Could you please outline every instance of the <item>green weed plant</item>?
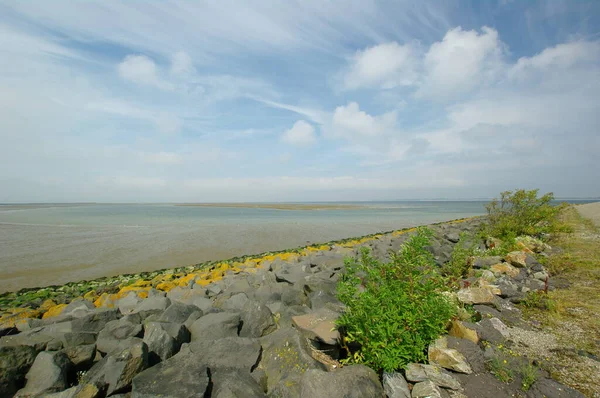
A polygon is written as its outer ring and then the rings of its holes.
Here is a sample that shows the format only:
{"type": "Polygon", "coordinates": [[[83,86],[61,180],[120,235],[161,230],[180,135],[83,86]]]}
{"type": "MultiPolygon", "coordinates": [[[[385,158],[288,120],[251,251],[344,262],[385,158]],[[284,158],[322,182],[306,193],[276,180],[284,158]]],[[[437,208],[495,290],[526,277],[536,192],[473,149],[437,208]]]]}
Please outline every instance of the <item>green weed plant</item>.
{"type": "Polygon", "coordinates": [[[393,254],[390,262],[384,263],[373,258],[367,248],[362,250],[358,259],[346,259],[346,272],[338,284],[337,291],[338,298],[346,305],[346,310],[338,320],[337,324],[342,333],[344,346],[349,354],[344,363],[361,363],[377,370],[392,371],[400,369],[409,363],[426,361],[427,346],[443,333],[448,323],[456,311],[456,307],[443,293],[446,288],[445,279],[436,268],[434,258],[426,249],[432,235],[431,229],[420,228],[417,233],[408,240],[397,254],[393,254]]]}

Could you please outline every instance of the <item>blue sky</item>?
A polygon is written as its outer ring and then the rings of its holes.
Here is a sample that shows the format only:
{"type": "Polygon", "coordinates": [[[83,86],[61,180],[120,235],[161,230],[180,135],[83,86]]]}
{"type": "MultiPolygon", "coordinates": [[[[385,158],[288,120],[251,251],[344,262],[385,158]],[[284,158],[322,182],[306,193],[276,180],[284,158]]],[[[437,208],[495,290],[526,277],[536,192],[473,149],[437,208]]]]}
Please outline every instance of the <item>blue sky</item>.
{"type": "Polygon", "coordinates": [[[492,197],[504,189],[537,188],[564,196],[600,196],[600,2],[594,1],[294,1],[103,1],[0,1],[0,202],[91,201],[271,201],[368,200],[492,197]]]}

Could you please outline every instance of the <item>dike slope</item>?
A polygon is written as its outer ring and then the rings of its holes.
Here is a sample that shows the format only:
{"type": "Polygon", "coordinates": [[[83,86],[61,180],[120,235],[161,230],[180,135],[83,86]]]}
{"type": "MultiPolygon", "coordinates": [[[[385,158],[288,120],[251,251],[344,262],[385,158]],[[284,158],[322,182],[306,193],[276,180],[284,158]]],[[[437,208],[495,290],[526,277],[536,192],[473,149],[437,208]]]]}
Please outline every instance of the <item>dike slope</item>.
{"type": "MultiPolygon", "coordinates": [[[[550,379],[546,373],[536,370],[535,381],[526,393],[521,390],[526,378],[516,370],[510,383],[501,382],[489,372],[489,363],[498,363],[507,369],[520,369],[528,360],[512,353],[510,349],[526,326],[514,304],[523,300],[530,291],[552,289],[552,280],[533,255],[534,251],[542,253],[550,249],[534,240],[522,240],[522,250],[502,257],[481,257],[473,259],[474,275],[463,282],[453,299],[476,310],[474,318],[463,310],[462,318],[453,321],[448,335],[432,343],[429,349],[429,364],[411,364],[405,370],[381,375],[362,365],[341,366],[339,361],[342,351],[334,321],[345,308],[335,295],[336,284],[344,270],[344,257],[357,255],[361,246],[369,247],[375,257],[385,261],[415,232],[413,228],[363,238],[205,265],[24,292],[3,299],[5,304],[19,304],[18,308],[4,308],[0,325],[0,397],[103,397],[107,396],[152,397],[444,397],[503,397],[516,396],[581,397],[579,393],[550,379]]],[[[434,237],[429,248],[440,266],[448,261],[461,232],[476,232],[481,220],[476,218],[432,225],[434,237]]]]}

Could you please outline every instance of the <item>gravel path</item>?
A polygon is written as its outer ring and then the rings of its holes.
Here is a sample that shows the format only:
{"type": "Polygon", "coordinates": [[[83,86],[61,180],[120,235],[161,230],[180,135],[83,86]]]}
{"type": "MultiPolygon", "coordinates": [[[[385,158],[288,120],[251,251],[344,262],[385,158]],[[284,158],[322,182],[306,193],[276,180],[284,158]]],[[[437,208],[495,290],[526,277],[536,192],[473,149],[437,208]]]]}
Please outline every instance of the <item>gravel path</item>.
{"type": "Polygon", "coordinates": [[[589,219],[598,227],[600,227],[600,202],[585,204],[576,206],[576,208],[583,217],[589,219]]]}

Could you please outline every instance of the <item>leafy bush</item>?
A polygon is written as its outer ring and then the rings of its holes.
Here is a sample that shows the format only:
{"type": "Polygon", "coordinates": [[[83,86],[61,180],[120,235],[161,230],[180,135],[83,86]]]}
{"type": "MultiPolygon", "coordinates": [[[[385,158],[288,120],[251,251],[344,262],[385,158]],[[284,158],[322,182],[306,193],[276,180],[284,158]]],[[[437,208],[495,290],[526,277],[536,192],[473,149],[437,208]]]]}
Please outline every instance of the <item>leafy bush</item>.
{"type": "Polygon", "coordinates": [[[337,287],[338,298],[346,305],[346,310],[338,320],[338,327],[341,331],[348,356],[345,363],[362,363],[377,370],[393,371],[403,367],[408,363],[426,360],[426,350],[429,344],[445,331],[445,327],[456,311],[456,307],[442,294],[445,287],[444,278],[437,272],[433,256],[425,249],[432,234],[427,228],[421,228],[402,247],[398,254],[394,254],[389,263],[382,263],[373,258],[367,249],[363,249],[358,260],[346,259],[346,271],[337,287]]]}
{"type": "Polygon", "coordinates": [[[460,236],[459,240],[454,247],[451,255],[451,259],[442,267],[442,273],[454,282],[468,276],[469,272],[472,268],[472,263],[473,257],[477,252],[477,246],[473,237],[463,232],[460,236]]]}
{"type": "Polygon", "coordinates": [[[550,204],[554,197],[552,193],[548,193],[538,198],[538,189],[529,191],[525,190],[507,191],[501,193],[500,200],[494,199],[486,206],[489,218],[488,223],[485,227],[485,232],[490,236],[510,240],[522,235],[540,236],[547,233],[568,231],[567,226],[559,221],[559,213],[567,205],[563,204],[557,206],[550,204]]]}

